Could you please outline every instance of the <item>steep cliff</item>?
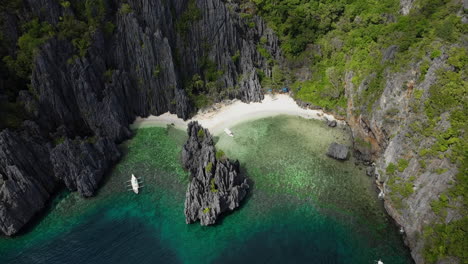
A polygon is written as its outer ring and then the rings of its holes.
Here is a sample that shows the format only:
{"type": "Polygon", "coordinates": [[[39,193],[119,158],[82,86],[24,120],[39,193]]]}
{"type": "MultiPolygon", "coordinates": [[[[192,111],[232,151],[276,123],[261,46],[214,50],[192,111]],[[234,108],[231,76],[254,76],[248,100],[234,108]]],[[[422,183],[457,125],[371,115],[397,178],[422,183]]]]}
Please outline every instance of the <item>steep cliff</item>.
{"type": "Polygon", "coordinates": [[[368,175],[375,175],[377,185],[385,195],[384,203],[388,212],[403,229],[405,237],[416,263],[464,263],[468,260],[465,252],[468,245],[467,223],[468,203],[466,197],[468,188],[467,121],[467,58],[467,1],[411,0],[384,0],[371,3],[365,0],[347,1],[289,1],[273,2],[266,0],[257,0],[254,8],[278,33],[283,51],[290,57],[278,66],[283,77],[265,84],[290,85],[296,99],[304,107],[321,108],[345,119],[350,126],[354,139],[354,155],[369,166],[368,175]],[[310,17],[314,17],[313,22],[303,22],[310,17]]]}
{"type": "MultiPolygon", "coordinates": [[[[0,132],[0,230],[7,235],[15,234],[45,203],[60,183],[87,196],[92,195],[104,173],[119,156],[115,144],[131,136],[128,124],[136,117],[169,111],[187,119],[196,109],[221,99],[237,97],[245,101],[258,101],[262,99],[261,86],[277,88],[288,84],[298,100],[302,100],[307,107],[321,108],[346,118],[355,139],[354,155],[373,167],[367,172],[376,176],[377,184],[385,194],[385,208],[405,231],[406,240],[417,263],[434,262],[466,262],[467,188],[467,78],[466,1],[417,0],[347,1],[226,1],[215,0],[135,1],[10,1],[0,8],[2,21],[1,56],[5,58],[0,66],[0,110],[8,114],[0,116],[0,127],[18,127],[0,132]],[[279,36],[286,59],[280,56],[279,41],[257,15],[262,16],[279,36]],[[98,163],[87,158],[74,160],[75,156],[93,157],[111,152],[98,163]],[[20,114],[23,107],[28,115],[20,114]],[[39,158],[41,166],[34,166],[39,158]],[[21,123],[25,119],[35,120],[21,123]]],[[[236,165],[213,161],[213,150],[198,166],[188,192],[186,210],[188,222],[199,220],[211,224],[224,206],[215,212],[203,213],[209,204],[192,205],[200,195],[213,203],[217,198],[208,191],[207,179],[214,176],[198,168],[214,162],[230,171],[236,171],[236,165]]]]}
{"type": "MultiPolygon", "coordinates": [[[[12,236],[44,207],[53,191],[63,183],[70,191],[77,191],[85,197],[93,196],[103,176],[121,155],[115,145],[131,136],[128,126],[138,116],[158,115],[168,111],[186,119],[199,108],[225,98],[239,98],[246,102],[260,101],[263,97],[257,71],[271,75],[271,59],[279,58],[278,40],[258,17],[243,17],[239,15],[240,6],[237,2],[224,3],[219,0],[135,1],[128,2],[95,0],[84,1],[29,0],[8,2],[0,8],[2,57],[0,91],[3,112],[0,127],[12,127],[1,132],[0,159],[0,232],[12,236]],[[267,59],[259,51],[257,45],[260,39],[270,55],[267,59]],[[33,119],[21,125],[21,119],[33,119]],[[16,81],[14,86],[8,86],[10,80],[16,81]],[[27,114],[18,116],[16,109],[27,114]],[[3,109],[6,104],[15,106],[3,109]]],[[[218,166],[234,170],[234,165],[220,161],[218,166]]]]}
{"type": "MultiPolygon", "coordinates": [[[[429,225],[439,221],[440,214],[434,208],[435,202],[452,188],[459,170],[456,161],[452,160],[453,150],[447,149],[428,154],[423,153],[437,144],[437,137],[431,133],[445,134],[452,129],[449,120],[451,110],[444,112],[439,121],[432,123],[424,114],[424,102],[429,100],[431,87],[437,84],[438,72],[451,67],[447,63],[449,47],[446,47],[440,56],[430,60],[429,67],[424,75],[420,70],[421,62],[413,65],[408,71],[400,73],[388,73],[384,90],[381,96],[372,107],[372,111],[356,115],[353,111],[360,107],[354,106],[349,108],[348,120],[355,138],[355,150],[359,157],[367,161],[374,162],[374,173],[378,185],[385,195],[385,207],[387,211],[404,230],[407,243],[412,250],[412,255],[416,263],[424,263],[423,253],[426,239],[423,235],[429,225]]],[[[453,206],[448,215],[441,219],[446,219],[447,223],[461,219],[464,209],[459,208],[457,196],[452,198],[453,206]]],[[[347,93],[350,94],[355,89],[348,78],[347,93]]],[[[349,104],[353,106],[353,96],[350,96],[349,104]]],[[[447,139],[454,138],[451,134],[447,139]]],[[[347,76],[351,78],[352,72],[347,76]]]]}
{"type": "Polygon", "coordinates": [[[191,175],[191,179],[186,193],[185,208],[186,222],[190,223],[200,220],[200,225],[210,225],[215,224],[218,218],[222,213],[233,210],[239,206],[241,201],[245,198],[249,186],[245,177],[241,174],[238,161],[233,162],[226,158],[222,152],[216,152],[213,139],[209,131],[201,126],[196,122],[190,122],[187,131],[189,137],[182,150],[182,162],[185,168],[189,170],[191,175]]]}

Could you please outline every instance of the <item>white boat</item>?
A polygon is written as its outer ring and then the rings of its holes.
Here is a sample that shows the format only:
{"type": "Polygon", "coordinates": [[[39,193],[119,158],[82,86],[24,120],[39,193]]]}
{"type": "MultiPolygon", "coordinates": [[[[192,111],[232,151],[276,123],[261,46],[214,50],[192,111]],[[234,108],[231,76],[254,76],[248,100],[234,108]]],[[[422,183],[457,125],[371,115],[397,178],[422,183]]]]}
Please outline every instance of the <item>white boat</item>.
{"type": "Polygon", "coordinates": [[[379,261],[378,259],[377,264],[385,264],[380,260],[379,261]]]}
{"type": "Polygon", "coordinates": [[[232,131],[227,128],[225,128],[224,131],[226,134],[232,137],[234,136],[232,132],[232,131]]]}
{"type": "Polygon", "coordinates": [[[131,182],[129,183],[131,184],[126,187],[130,187],[132,188],[128,190],[130,191],[132,191],[136,194],[140,193],[139,192],[139,189],[143,187],[143,186],[140,185],[139,179],[133,174],[132,173],[131,179],[127,182],[131,182]]]}

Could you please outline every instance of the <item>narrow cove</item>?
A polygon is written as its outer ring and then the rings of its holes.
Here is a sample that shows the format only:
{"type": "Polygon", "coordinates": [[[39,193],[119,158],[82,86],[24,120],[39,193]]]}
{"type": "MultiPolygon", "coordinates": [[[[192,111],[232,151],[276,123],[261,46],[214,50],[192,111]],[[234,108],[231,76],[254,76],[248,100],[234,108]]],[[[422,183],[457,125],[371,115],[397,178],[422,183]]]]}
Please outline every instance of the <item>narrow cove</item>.
{"type": "Polygon", "coordinates": [[[288,116],[278,116],[243,123],[231,128],[236,137],[232,138],[224,134],[218,134],[217,148],[222,150],[232,159],[239,159],[243,170],[253,182],[248,198],[239,209],[223,218],[216,226],[202,227],[197,224],[185,225],[183,210],[188,173],[183,170],[179,161],[180,150],[186,138],[185,131],[172,128],[140,128],[133,139],[124,144],[126,154],[107,179],[95,198],[84,200],[74,193],[65,193],[57,198],[47,216],[27,234],[10,239],[0,238],[0,263],[128,263],[134,261],[141,263],[236,263],[240,262],[295,263],[372,263],[380,258],[385,263],[411,263],[411,259],[396,228],[385,213],[372,185],[373,179],[366,176],[363,168],[355,166],[353,160],[341,162],[326,157],[325,152],[332,141],[351,145],[348,133],[340,128],[331,129],[320,121],[288,116]],[[131,173],[143,177],[146,186],[138,196],[125,190],[125,182],[131,173]]]}

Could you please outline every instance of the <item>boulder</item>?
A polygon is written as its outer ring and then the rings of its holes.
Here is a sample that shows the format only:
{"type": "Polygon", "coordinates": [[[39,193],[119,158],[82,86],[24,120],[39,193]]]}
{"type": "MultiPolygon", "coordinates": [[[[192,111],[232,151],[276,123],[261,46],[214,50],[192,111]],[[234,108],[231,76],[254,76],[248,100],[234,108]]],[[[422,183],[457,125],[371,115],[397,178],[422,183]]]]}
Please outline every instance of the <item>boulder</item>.
{"type": "Polygon", "coordinates": [[[337,121],[335,120],[327,120],[327,125],[330,127],[336,127],[337,125],[337,121]]]}
{"type": "Polygon", "coordinates": [[[333,142],[330,146],[327,153],[328,156],[338,160],[347,160],[348,158],[348,154],[349,150],[347,146],[333,142]]]}

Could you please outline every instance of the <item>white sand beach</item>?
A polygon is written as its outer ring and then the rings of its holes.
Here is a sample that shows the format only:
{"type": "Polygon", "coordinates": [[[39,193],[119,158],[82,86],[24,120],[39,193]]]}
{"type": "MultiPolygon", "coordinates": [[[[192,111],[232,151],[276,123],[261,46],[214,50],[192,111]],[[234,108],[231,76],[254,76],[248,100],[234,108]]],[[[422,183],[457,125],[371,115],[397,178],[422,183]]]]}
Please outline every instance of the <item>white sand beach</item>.
{"type": "Polygon", "coordinates": [[[216,135],[222,132],[226,128],[232,127],[240,123],[272,116],[285,115],[300,116],[307,119],[330,120],[335,120],[340,124],[344,124],[344,121],[336,120],[332,115],[326,114],[320,110],[316,110],[304,109],[298,106],[294,100],[289,95],[283,94],[277,94],[275,95],[266,95],[263,101],[259,103],[244,103],[239,100],[226,101],[215,104],[208,109],[199,111],[192,119],[185,121],[179,118],[174,114],[166,113],[159,116],[150,116],[146,118],[137,117],[135,121],[131,126],[132,129],[143,127],[156,126],[160,126],[164,127],[169,124],[174,124],[176,128],[185,129],[190,121],[197,121],[204,127],[209,129],[212,134],[216,135]]]}

